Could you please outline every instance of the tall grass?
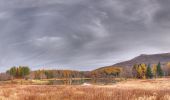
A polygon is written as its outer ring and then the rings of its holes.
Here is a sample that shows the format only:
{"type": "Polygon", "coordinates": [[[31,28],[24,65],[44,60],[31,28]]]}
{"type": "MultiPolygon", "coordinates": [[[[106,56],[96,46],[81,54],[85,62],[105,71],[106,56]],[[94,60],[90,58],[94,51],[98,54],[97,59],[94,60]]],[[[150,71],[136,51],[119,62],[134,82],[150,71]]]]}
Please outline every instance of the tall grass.
{"type": "Polygon", "coordinates": [[[1,100],[170,100],[170,90],[166,89],[163,90],[159,89],[145,89],[147,90],[144,89],[120,88],[107,87],[95,86],[44,86],[46,85],[38,86],[19,86],[17,85],[12,87],[10,86],[5,88],[1,88],[0,97],[0,98],[4,98],[1,100]]]}

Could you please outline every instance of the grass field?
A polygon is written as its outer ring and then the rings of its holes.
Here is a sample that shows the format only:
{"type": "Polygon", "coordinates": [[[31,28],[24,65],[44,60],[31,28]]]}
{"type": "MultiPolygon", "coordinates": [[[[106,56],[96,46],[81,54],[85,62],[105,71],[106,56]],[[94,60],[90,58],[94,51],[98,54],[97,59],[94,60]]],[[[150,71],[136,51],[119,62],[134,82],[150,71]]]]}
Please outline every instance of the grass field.
{"type": "Polygon", "coordinates": [[[170,78],[161,78],[163,79],[149,80],[130,80],[124,81],[117,83],[114,85],[65,85],[22,85],[12,84],[0,85],[0,100],[170,100],[170,78]]]}

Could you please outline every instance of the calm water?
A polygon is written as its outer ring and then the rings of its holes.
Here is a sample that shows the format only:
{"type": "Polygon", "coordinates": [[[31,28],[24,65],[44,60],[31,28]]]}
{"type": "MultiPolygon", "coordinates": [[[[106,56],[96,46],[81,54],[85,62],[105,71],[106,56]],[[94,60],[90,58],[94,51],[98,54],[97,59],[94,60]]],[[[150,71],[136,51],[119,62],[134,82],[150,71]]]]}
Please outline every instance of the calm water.
{"type": "Polygon", "coordinates": [[[82,79],[78,80],[51,80],[49,81],[49,85],[60,85],[67,84],[76,85],[80,85],[85,83],[94,84],[94,83],[101,84],[105,84],[116,83],[116,81],[114,80],[110,80],[106,79],[108,80],[104,79],[82,79]]]}

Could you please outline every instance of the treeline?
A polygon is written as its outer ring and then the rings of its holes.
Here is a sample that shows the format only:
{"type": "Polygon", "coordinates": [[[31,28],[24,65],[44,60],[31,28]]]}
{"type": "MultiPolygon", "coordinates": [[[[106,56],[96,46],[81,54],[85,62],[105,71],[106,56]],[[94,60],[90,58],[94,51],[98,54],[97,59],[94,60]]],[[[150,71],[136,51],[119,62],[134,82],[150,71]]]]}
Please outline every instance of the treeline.
{"type": "Polygon", "coordinates": [[[31,77],[29,78],[36,79],[44,79],[59,78],[80,78],[84,76],[84,73],[79,71],[67,70],[36,70],[38,71],[33,71],[29,76],[31,77]]]}
{"type": "Polygon", "coordinates": [[[133,78],[142,79],[146,79],[146,78],[150,79],[153,78],[162,77],[164,74],[162,69],[161,66],[160,61],[158,64],[154,65],[151,66],[150,64],[146,65],[147,64],[135,64],[132,69],[132,72],[133,78]]]}
{"type": "Polygon", "coordinates": [[[16,67],[15,66],[13,67],[8,70],[7,71],[6,73],[14,77],[15,78],[26,78],[24,77],[30,74],[30,68],[26,66],[22,66],[16,67]]]}
{"type": "Polygon", "coordinates": [[[121,68],[115,67],[111,67],[107,68],[103,68],[88,72],[89,71],[84,72],[86,71],[81,71],[65,70],[41,70],[33,71],[30,75],[31,78],[34,79],[43,79],[58,78],[101,78],[114,77],[119,76],[120,72],[121,72],[121,68]]]}
{"type": "Polygon", "coordinates": [[[38,79],[46,79],[59,78],[59,79],[63,78],[67,79],[67,78],[71,79],[69,78],[103,78],[118,77],[121,72],[121,68],[117,67],[110,67],[102,68],[91,71],[82,71],[66,70],[46,70],[42,69],[42,70],[31,71],[29,67],[24,66],[21,66],[17,67],[13,67],[6,71],[6,75],[7,74],[11,76],[13,77],[11,78],[21,78],[38,79]]]}
{"type": "MultiPolygon", "coordinates": [[[[79,78],[85,78],[98,79],[102,79],[106,78],[108,79],[112,79],[116,77],[129,78],[133,78],[131,77],[138,79],[149,79],[154,78],[161,77],[165,74],[163,73],[167,73],[168,76],[169,74],[168,69],[170,69],[170,67],[168,67],[166,68],[167,72],[165,72],[162,68],[160,61],[158,64],[151,64],[153,65],[147,64],[134,64],[134,66],[132,67],[127,67],[129,68],[124,67],[120,67],[110,66],[101,68],[91,71],[83,71],[65,70],[46,70],[42,69],[42,70],[31,71],[29,67],[25,66],[23,66],[13,67],[6,71],[6,73],[7,78],[10,76],[12,76],[12,78],[20,78],[37,79],[49,79],[56,78],[60,79],[64,78],[66,79],[79,78]]],[[[5,75],[5,74],[0,74],[0,78],[1,76],[4,77],[5,75]]],[[[170,62],[169,65],[170,66],[170,62]]]]}
{"type": "Polygon", "coordinates": [[[94,77],[92,78],[96,77],[97,78],[101,78],[114,77],[118,77],[120,74],[122,70],[120,67],[114,67],[110,66],[110,67],[101,68],[90,72],[90,77],[94,77]]]}

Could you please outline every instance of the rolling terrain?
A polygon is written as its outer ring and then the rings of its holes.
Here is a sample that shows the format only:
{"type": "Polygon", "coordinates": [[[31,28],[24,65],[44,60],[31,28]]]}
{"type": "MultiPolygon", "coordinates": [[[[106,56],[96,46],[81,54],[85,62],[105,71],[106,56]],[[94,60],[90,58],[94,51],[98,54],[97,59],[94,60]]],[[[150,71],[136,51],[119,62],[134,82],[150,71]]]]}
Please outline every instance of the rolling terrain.
{"type": "Polygon", "coordinates": [[[118,63],[113,65],[114,66],[129,67],[133,66],[135,64],[142,64],[140,63],[149,64],[157,64],[159,62],[163,65],[169,62],[170,60],[170,53],[163,53],[161,54],[150,54],[152,55],[145,54],[141,54],[141,55],[134,58],[130,60],[118,63]]]}

